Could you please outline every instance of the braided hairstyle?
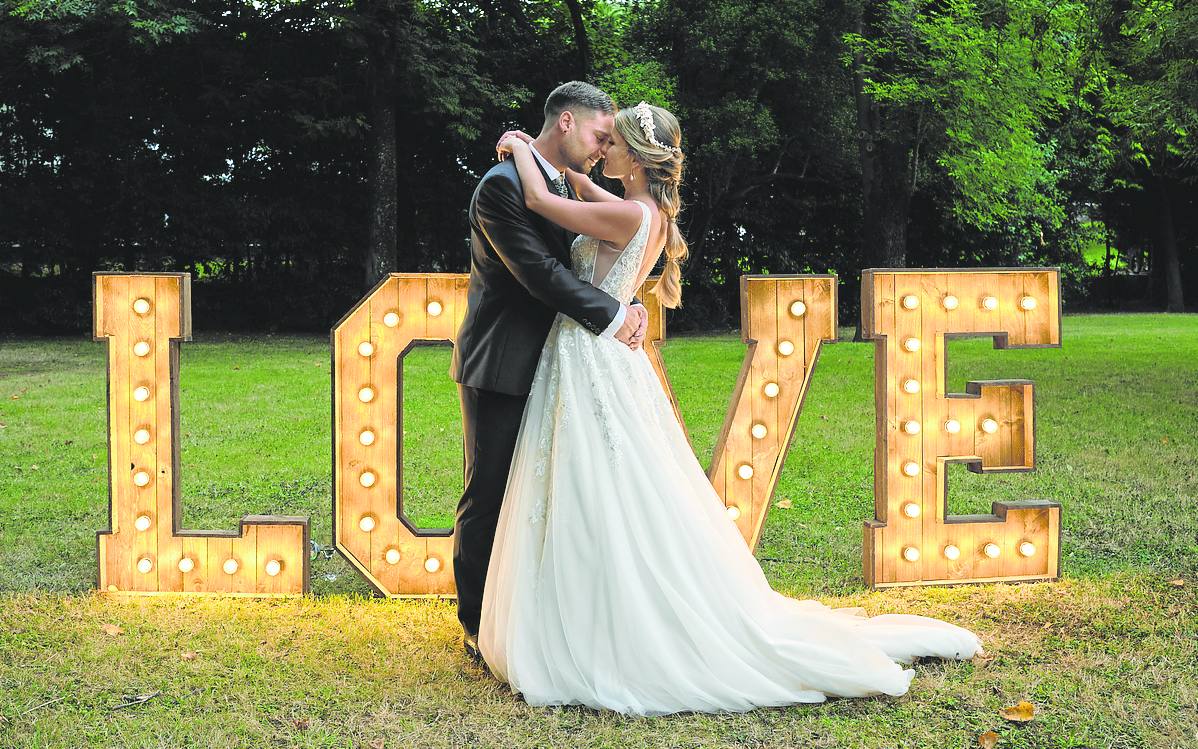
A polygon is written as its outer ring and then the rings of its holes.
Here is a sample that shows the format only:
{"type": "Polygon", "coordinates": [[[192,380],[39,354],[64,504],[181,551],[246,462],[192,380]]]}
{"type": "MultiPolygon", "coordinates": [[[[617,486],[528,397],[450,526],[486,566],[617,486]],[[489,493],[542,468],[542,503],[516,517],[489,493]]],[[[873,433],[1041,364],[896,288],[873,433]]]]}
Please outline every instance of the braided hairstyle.
{"type": "Polygon", "coordinates": [[[615,115],[615,128],[627,142],[633,157],[643,168],[650,192],[665,217],[666,240],[664,250],[666,260],[660,280],[652,291],[666,308],[678,308],[681,304],[681,264],[688,256],[688,246],[677,225],[677,216],[681,208],[680,191],[684,157],[679,147],[681,139],[679,122],[670,112],[660,107],[649,105],[654,125],[654,137],[665,149],[649,141],[633,107],[622,109],[615,115]]]}

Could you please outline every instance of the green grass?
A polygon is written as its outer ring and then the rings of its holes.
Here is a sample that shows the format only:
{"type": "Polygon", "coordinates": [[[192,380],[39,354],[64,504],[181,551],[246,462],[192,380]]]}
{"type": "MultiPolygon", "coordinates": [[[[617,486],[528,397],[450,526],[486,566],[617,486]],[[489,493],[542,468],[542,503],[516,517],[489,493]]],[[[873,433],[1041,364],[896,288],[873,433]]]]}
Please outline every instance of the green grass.
{"type": "MultiPolygon", "coordinates": [[[[792,499],[791,510],[772,509],[757,553],[774,587],[787,594],[880,612],[921,612],[977,630],[996,659],[988,664],[923,662],[910,694],[900,699],[843,700],[729,716],[687,715],[645,720],[575,709],[531,709],[458,654],[453,603],[372,599],[366,584],[340,557],[312,562],[313,597],[295,600],[108,599],[94,594],[96,530],[106,527],[105,345],[87,340],[9,340],[0,347],[0,747],[153,746],[254,746],[357,747],[382,738],[386,746],[972,747],[979,733],[994,728],[1004,747],[1198,747],[1198,316],[1109,315],[1065,317],[1063,349],[994,351],[985,339],[950,343],[950,388],[960,391],[967,379],[1029,378],[1037,382],[1038,470],[1025,474],[977,475],[955,465],[949,478],[953,513],[987,512],[992,500],[1053,499],[1063,504],[1062,582],[865,592],[861,582],[861,525],[872,513],[873,345],[842,342],[824,348],[775,499],[792,499]],[[1021,699],[1034,701],[1042,712],[1027,726],[1007,724],[996,711],[1021,699]],[[162,692],[144,705],[112,711],[124,694],[162,692]],[[124,628],[115,638],[100,631],[105,622],[124,628]]],[[[182,348],[181,403],[182,486],[186,528],[232,529],[245,514],[299,514],[311,517],[313,539],[330,544],[329,346],[325,337],[200,335],[182,348]]],[[[421,527],[448,525],[461,483],[460,423],[445,349],[428,348],[405,362],[405,510],[421,527]]],[[[663,352],[698,455],[708,462],[745,347],[735,336],[671,338],[663,352]]]]}

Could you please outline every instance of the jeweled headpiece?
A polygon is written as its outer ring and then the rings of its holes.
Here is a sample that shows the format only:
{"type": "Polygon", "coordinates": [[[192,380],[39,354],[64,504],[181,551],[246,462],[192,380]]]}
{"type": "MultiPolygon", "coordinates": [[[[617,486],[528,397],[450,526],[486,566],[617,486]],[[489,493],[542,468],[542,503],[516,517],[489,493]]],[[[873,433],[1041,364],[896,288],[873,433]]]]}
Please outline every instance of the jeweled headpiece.
{"type": "Polygon", "coordinates": [[[655,125],[651,108],[645,101],[641,101],[633,110],[638,120],[646,138],[651,144],[663,150],[680,153],[681,149],[676,146],[666,145],[657,140],[655,134],[655,125]]]}

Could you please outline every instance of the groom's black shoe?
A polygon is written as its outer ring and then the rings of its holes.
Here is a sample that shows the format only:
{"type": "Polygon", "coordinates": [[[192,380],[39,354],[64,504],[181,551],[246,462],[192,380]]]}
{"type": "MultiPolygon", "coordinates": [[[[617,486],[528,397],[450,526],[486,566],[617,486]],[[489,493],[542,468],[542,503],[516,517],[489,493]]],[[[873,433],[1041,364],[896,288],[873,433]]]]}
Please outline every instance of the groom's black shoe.
{"type": "Polygon", "coordinates": [[[477,664],[481,663],[482,659],[477,640],[477,635],[467,632],[463,635],[463,647],[467,655],[477,664]]]}

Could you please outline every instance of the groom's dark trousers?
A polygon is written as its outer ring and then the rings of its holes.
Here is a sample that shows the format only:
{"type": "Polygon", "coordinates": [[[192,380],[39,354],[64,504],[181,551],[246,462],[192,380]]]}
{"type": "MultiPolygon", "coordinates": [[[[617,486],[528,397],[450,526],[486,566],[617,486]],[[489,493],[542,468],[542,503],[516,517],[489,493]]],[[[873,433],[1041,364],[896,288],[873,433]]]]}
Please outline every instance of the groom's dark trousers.
{"type": "Polygon", "coordinates": [[[465,487],[456,513],[454,563],[460,621],[467,633],[478,634],[485,579],[501,505],[522,414],[543,345],[557,312],[564,313],[598,336],[613,324],[621,308],[618,300],[577,277],[571,269],[570,246],[574,235],[525,208],[521,183],[512,158],[495,165],[478,184],[469,206],[471,261],[466,313],[456,337],[450,375],[459,384],[465,451],[465,487]]]}

